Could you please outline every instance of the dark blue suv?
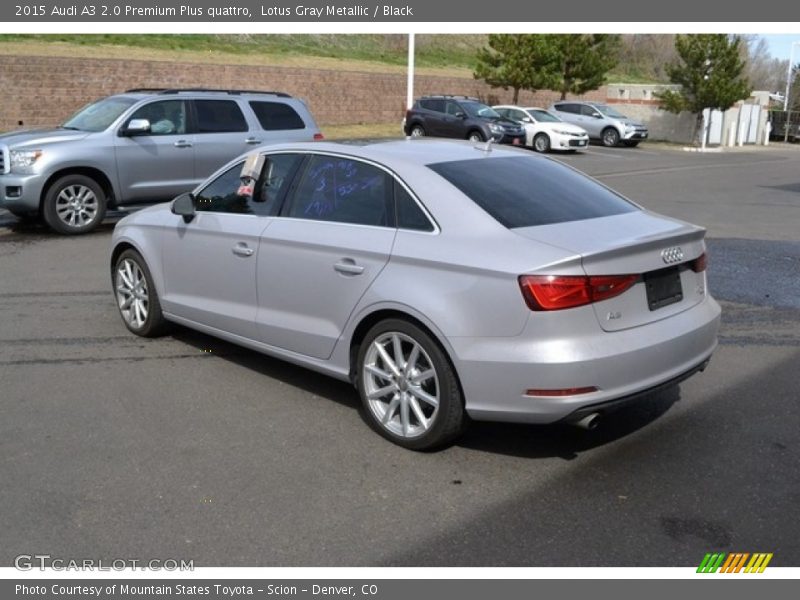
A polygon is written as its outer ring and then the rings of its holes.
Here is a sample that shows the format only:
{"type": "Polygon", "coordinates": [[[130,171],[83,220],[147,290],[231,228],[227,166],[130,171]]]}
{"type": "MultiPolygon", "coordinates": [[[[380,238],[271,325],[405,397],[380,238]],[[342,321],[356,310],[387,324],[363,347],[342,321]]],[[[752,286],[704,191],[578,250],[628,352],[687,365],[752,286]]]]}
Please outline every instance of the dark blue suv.
{"type": "Polygon", "coordinates": [[[405,134],[412,137],[431,136],[465,139],[478,142],[492,139],[497,143],[523,145],[525,133],[522,127],[514,121],[503,117],[492,108],[476,99],[464,96],[437,95],[423,97],[417,100],[412,108],[408,110],[404,122],[405,134]]]}

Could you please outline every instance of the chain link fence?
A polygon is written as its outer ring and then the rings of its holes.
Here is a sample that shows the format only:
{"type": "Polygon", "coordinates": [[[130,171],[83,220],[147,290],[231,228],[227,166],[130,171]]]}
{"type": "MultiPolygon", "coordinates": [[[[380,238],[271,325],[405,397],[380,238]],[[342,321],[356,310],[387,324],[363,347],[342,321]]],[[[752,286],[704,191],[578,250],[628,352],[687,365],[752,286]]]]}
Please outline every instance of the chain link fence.
{"type": "Polygon", "coordinates": [[[800,111],[787,111],[773,110],[769,112],[769,121],[771,126],[770,135],[770,140],[792,142],[800,142],[800,111]]]}

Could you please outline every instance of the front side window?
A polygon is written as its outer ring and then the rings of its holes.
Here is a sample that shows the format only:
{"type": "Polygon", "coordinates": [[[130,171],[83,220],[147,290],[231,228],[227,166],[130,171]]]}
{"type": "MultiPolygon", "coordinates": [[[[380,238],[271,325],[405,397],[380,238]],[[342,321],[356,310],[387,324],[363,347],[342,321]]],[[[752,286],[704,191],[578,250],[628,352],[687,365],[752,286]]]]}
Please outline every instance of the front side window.
{"type": "Polygon", "coordinates": [[[390,212],[392,188],[390,176],[379,168],[356,160],[340,157],[317,155],[312,157],[302,176],[285,215],[289,217],[365,225],[384,226],[390,225],[390,212]]]}
{"type": "Polygon", "coordinates": [[[196,210],[202,212],[232,213],[239,214],[253,214],[251,201],[248,197],[237,194],[243,182],[239,179],[244,162],[240,162],[235,165],[220,175],[195,195],[196,210]]]}
{"type": "Polygon", "coordinates": [[[595,107],[586,105],[582,105],[581,108],[581,114],[584,116],[588,116],[592,117],[595,115],[599,114],[599,112],[595,107]]]}
{"type": "Polygon", "coordinates": [[[185,102],[182,100],[164,100],[150,103],[141,107],[135,111],[131,118],[128,122],[135,119],[147,119],[150,123],[150,128],[149,135],[169,135],[182,134],[186,133],[186,113],[185,102]]]}
{"type": "Polygon", "coordinates": [[[194,103],[197,115],[197,133],[247,132],[248,128],[244,115],[236,102],[231,100],[195,100],[194,103]]]}

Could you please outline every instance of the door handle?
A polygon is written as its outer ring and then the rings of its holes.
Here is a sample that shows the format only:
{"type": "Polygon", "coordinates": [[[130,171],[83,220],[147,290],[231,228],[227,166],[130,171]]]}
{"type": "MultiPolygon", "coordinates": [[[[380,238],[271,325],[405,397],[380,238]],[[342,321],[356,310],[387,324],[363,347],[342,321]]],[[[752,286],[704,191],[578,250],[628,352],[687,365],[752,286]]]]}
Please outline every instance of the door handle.
{"type": "Polygon", "coordinates": [[[191,143],[185,140],[179,140],[174,143],[175,148],[185,148],[190,147],[193,145],[191,143]]]}
{"type": "Polygon", "coordinates": [[[252,137],[245,139],[245,143],[250,145],[254,145],[262,143],[260,142],[262,141],[253,137],[252,137]]]}
{"type": "Polygon", "coordinates": [[[364,267],[356,264],[354,260],[350,259],[342,259],[342,261],[335,263],[333,267],[337,272],[347,275],[361,275],[364,271],[364,267]]]}
{"type": "Polygon", "coordinates": [[[243,243],[238,243],[232,248],[232,252],[237,256],[248,257],[252,256],[254,254],[254,250],[243,243]]]}

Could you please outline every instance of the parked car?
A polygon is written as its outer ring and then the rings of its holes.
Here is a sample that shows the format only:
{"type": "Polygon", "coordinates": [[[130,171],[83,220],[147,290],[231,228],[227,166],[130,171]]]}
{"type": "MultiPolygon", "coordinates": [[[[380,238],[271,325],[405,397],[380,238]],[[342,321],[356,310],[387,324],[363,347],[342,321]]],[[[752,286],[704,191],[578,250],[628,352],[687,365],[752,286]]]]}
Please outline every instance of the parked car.
{"type": "Polygon", "coordinates": [[[139,336],[163,335],[169,322],[178,323],[354,384],[360,395],[366,421],[381,435],[409,449],[427,449],[450,443],[472,419],[538,423],[569,422],[592,428],[600,415],[704,369],[716,345],[721,310],[707,290],[705,229],[647,211],[570,167],[520,149],[438,140],[408,140],[356,145],[326,143],[282,144],[233,160],[190,193],[124,217],[114,229],[109,268],[117,304],[126,328],[139,336]]]}
{"type": "Polygon", "coordinates": [[[612,147],[621,144],[631,147],[635,147],[642,141],[648,138],[648,131],[645,125],[630,119],[610,106],[602,103],[571,101],[554,103],[549,109],[565,121],[579,126],[586,130],[591,138],[599,140],[606,146],[612,147]]]}
{"type": "Polygon", "coordinates": [[[589,137],[585,130],[575,125],[567,123],[553,114],[541,108],[535,107],[526,108],[515,106],[502,105],[492,107],[502,116],[508,118],[522,125],[525,131],[525,146],[534,148],[537,152],[547,152],[551,150],[573,152],[580,148],[588,147],[589,137]]]}
{"type": "Polygon", "coordinates": [[[464,96],[427,96],[419,99],[407,113],[403,124],[405,135],[413,137],[430,136],[465,139],[475,142],[491,140],[498,143],[520,145],[524,143],[524,131],[519,124],[498,114],[494,109],[476,99],[464,96]]]}
{"type": "Polygon", "coordinates": [[[322,134],[304,102],[285,93],[230,90],[134,89],[123,94],[107,97],[82,108],[60,126],[49,130],[16,131],[0,135],[0,205],[19,217],[42,217],[51,228],[63,234],[88,233],[99,225],[109,207],[168,200],[194,187],[223,164],[250,148],[274,141],[301,141],[321,139],[322,134]]]}

